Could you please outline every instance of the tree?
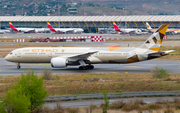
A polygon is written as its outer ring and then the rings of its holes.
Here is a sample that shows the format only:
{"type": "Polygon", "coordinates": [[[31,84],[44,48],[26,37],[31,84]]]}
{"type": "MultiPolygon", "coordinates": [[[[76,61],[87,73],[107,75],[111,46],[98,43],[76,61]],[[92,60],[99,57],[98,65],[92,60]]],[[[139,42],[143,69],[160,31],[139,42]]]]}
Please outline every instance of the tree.
{"type": "Polygon", "coordinates": [[[107,111],[109,108],[109,100],[107,95],[107,91],[105,89],[103,92],[104,102],[105,102],[103,106],[102,105],[103,111],[103,113],[107,113],[107,111]]]}
{"type": "Polygon", "coordinates": [[[23,93],[22,95],[21,88],[20,86],[19,88],[15,90],[15,89],[10,90],[6,92],[6,96],[3,99],[3,101],[0,106],[0,112],[3,113],[28,113],[30,112],[29,108],[30,104],[30,101],[28,97],[26,97],[23,93]]]}
{"type": "Polygon", "coordinates": [[[48,96],[47,92],[44,88],[43,79],[43,77],[42,77],[38,79],[38,76],[34,74],[34,71],[33,71],[31,72],[26,73],[26,75],[22,74],[20,79],[16,85],[14,85],[14,89],[17,89],[21,87],[22,94],[23,94],[30,99],[30,107],[29,107],[32,112],[35,108],[41,107],[45,102],[44,98],[48,96]]]}
{"type": "Polygon", "coordinates": [[[48,96],[47,93],[47,92],[44,88],[43,81],[43,77],[39,78],[38,77],[38,76],[34,74],[34,71],[25,70],[27,71],[25,75],[23,74],[22,73],[21,77],[17,83],[13,85],[12,89],[7,91],[5,97],[4,95],[3,101],[4,102],[0,103],[0,113],[27,113],[31,112],[36,108],[41,107],[45,102],[44,98],[48,96]]]}

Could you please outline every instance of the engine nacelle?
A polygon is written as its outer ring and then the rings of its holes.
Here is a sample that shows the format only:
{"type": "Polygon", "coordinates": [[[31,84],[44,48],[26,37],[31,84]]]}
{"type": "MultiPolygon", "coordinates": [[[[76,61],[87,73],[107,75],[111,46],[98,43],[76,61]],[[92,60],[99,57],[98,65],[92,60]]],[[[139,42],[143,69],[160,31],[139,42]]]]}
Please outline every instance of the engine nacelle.
{"type": "Polygon", "coordinates": [[[60,68],[67,67],[68,61],[68,59],[61,57],[54,57],[56,58],[52,58],[51,61],[51,66],[54,68],[60,68]]]}

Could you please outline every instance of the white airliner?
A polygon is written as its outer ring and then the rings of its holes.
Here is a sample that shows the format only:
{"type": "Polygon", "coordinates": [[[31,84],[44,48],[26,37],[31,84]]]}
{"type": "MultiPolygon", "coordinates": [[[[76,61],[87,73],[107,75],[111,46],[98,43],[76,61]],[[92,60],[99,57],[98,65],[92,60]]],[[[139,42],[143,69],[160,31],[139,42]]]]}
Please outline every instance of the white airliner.
{"type": "Polygon", "coordinates": [[[59,32],[65,33],[71,31],[75,33],[82,33],[84,30],[81,28],[53,28],[49,22],[47,22],[48,26],[48,27],[51,31],[56,32],[61,31],[59,32]]]}
{"type": "Polygon", "coordinates": [[[115,64],[122,64],[138,62],[152,59],[160,57],[167,55],[174,50],[164,51],[159,51],[160,48],[165,34],[168,27],[168,24],[164,24],[145,41],[141,46],[134,48],[132,48],[128,47],[128,48],[112,46],[113,47],[34,47],[22,48],[16,49],[10,52],[4,59],[8,61],[17,63],[17,67],[19,70],[20,66],[20,63],[51,63],[52,68],[63,68],[69,66],[80,65],[79,69],[92,69],[95,67],[91,64],[100,64],[100,63],[104,64],[108,63],[115,64]]]}
{"type": "MultiPolygon", "coordinates": [[[[166,33],[172,34],[176,34],[180,33],[180,29],[167,29],[166,33]]],[[[152,29],[148,22],[146,22],[146,26],[147,30],[152,31],[150,32],[154,32],[158,29],[152,29]]]]}
{"type": "Polygon", "coordinates": [[[9,33],[10,33],[10,30],[2,30],[1,28],[0,33],[0,34],[9,33]]]}
{"type": "Polygon", "coordinates": [[[113,22],[113,24],[115,31],[116,31],[129,34],[134,34],[132,33],[139,35],[143,34],[141,30],[139,29],[127,28],[129,29],[121,29],[117,26],[115,22],[113,22]]]}
{"type": "Polygon", "coordinates": [[[10,27],[13,31],[18,32],[22,32],[27,33],[34,32],[39,33],[37,32],[42,32],[51,31],[47,28],[15,28],[11,22],[9,22],[10,27]]]}

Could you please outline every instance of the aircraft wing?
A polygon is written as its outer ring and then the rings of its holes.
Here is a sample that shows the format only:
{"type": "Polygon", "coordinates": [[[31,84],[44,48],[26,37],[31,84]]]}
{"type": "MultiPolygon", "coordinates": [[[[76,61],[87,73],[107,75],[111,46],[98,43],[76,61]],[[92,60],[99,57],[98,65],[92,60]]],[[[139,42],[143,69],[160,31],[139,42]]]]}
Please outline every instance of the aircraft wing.
{"type": "Polygon", "coordinates": [[[93,54],[97,53],[99,51],[91,51],[93,52],[88,52],[80,54],[67,57],[68,59],[73,60],[85,60],[90,56],[93,54]]]}

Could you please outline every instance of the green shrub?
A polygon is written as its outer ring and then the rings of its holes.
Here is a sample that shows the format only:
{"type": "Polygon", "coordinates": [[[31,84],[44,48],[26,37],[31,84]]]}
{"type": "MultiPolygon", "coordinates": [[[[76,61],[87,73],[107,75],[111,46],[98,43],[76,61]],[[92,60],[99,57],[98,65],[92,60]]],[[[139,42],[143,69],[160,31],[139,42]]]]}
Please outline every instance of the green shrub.
{"type": "Polygon", "coordinates": [[[120,90],[116,90],[116,93],[122,93],[122,91],[120,90]]]}
{"type": "Polygon", "coordinates": [[[103,104],[101,104],[101,106],[103,109],[103,113],[107,113],[107,111],[109,108],[109,100],[107,96],[107,91],[104,90],[103,93],[103,98],[105,103],[103,104]]]}
{"type": "Polygon", "coordinates": [[[151,69],[151,73],[153,74],[153,78],[165,78],[169,76],[169,73],[166,72],[166,70],[160,67],[157,66],[151,69]]]}
{"type": "Polygon", "coordinates": [[[43,79],[46,80],[50,80],[52,76],[52,73],[50,69],[45,68],[44,67],[42,71],[43,79]]]}
{"type": "Polygon", "coordinates": [[[153,110],[162,109],[162,106],[158,104],[149,104],[144,108],[147,110],[153,110]]]}

